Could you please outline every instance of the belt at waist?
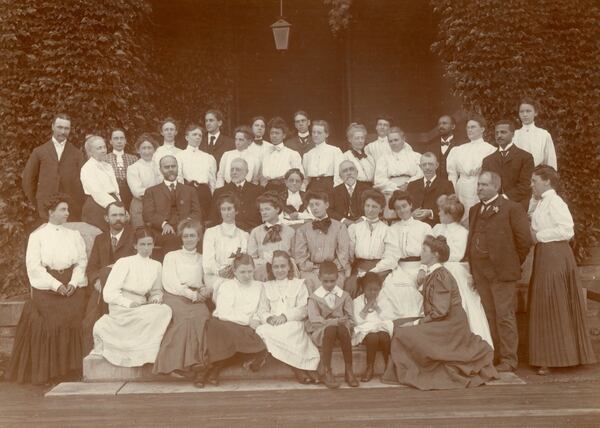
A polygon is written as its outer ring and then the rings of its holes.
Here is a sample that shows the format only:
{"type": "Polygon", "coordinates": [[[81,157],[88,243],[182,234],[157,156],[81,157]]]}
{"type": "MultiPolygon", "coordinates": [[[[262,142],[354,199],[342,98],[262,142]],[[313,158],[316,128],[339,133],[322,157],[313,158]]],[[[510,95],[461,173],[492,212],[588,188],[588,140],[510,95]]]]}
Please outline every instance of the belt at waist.
{"type": "Polygon", "coordinates": [[[58,270],[49,268],[50,267],[46,267],[46,271],[54,278],[59,281],[63,284],[68,284],[71,278],[73,272],[74,266],[74,265],[67,268],[58,270]]]}
{"type": "Polygon", "coordinates": [[[399,261],[400,262],[420,262],[421,260],[419,256],[412,256],[410,257],[401,258],[399,261]]]}
{"type": "Polygon", "coordinates": [[[204,186],[208,186],[208,184],[206,183],[201,183],[195,180],[185,180],[184,178],[184,184],[189,185],[195,187],[204,186]]]}
{"type": "Polygon", "coordinates": [[[397,175],[391,175],[390,178],[411,178],[411,175],[407,174],[401,174],[397,175]]]}

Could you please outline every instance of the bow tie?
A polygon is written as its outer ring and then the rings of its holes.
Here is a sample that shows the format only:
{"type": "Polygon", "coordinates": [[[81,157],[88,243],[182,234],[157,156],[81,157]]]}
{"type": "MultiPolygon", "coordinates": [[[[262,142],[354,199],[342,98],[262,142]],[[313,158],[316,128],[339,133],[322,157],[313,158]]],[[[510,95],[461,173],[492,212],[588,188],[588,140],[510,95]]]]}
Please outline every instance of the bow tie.
{"type": "Polygon", "coordinates": [[[261,139],[256,139],[255,138],[254,143],[260,146],[262,146],[263,142],[263,140],[261,139]]]}
{"type": "Polygon", "coordinates": [[[450,140],[446,141],[442,139],[441,142],[441,146],[449,146],[451,142],[450,140]]]}
{"type": "Polygon", "coordinates": [[[282,150],[283,148],[283,144],[281,143],[277,145],[273,145],[272,148],[273,150],[271,151],[278,151],[278,152],[282,150]]]}
{"type": "Polygon", "coordinates": [[[315,230],[320,230],[324,233],[327,234],[329,228],[331,224],[331,219],[328,217],[322,220],[313,220],[312,224],[312,228],[315,230]]]}
{"type": "Polygon", "coordinates": [[[359,152],[353,149],[352,148],[352,153],[356,158],[360,160],[368,157],[367,156],[364,152],[359,152]]]}
{"type": "Polygon", "coordinates": [[[264,239],[263,240],[263,244],[280,242],[282,240],[280,232],[281,232],[282,227],[280,224],[269,226],[264,225],[267,232],[264,239]]]}

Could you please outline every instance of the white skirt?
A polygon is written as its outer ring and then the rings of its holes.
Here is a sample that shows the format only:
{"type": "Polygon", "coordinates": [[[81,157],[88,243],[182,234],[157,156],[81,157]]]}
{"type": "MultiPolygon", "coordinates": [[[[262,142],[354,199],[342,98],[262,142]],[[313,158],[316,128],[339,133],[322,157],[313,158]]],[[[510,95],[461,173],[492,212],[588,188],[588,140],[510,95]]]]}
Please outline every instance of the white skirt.
{"type": "Polygon", "coordinates": [[[460,175],[457,181],[456,188],[456,193],[459,200],[464,206],[465,210],[461,223],[467,227],[468,227],[468,216],[470,208],[479,202],[479,199],[477,195],[477,188],[478,176],[460,175]]]}
{"type": "Polygon", "coordinates": [[[474,334],[478,335],[484,340],[493,348],[493,343],[486,315],[478,292],[474,289],[472,276],[469,271],[468,264],[460,262],[447,262],[443,265],[453,276],[457,283],[461,297],[462,302],[462,306],[466,313],[468,320],[470,329],[474,334]]]}
{"type": "Polygon", "coordinates": [[[420,262],[401,262],[385,279],[381,292],[383,298],[387,299],[391,307],[393,319],[413,317],[418,317],[423,315],[423,296],[418,290],[417,281],[417,277],[420,265],[420,262]]]}
{"type": "Polygon", "coordinates": [[[312,341],[310,337],[306,332],[302,321],[289,321],[276,327],[265,323],[256,328],[256,334],[262,338],[270,354],[275,358],[293,367],[304,370],[316,370],[319,363],[320,357],[319,351],[312,341]]]}
{"type": "Polygon", "coordinates": [[[171,307],[164,304],[147,304],[134,308],[127,308],[116,305],[109,305],[109,314],[103,315],[96,323],[93,328],[94,344],[94,354],[101,355],[113,365],[125,367],[136,367],[155,362],[163,336],[170,322],[172,315],[171,307]]]}
{"type": "Polygon", "coordinates": [[[387,332],[392,338],[393,334],[393,327],[394,329],[393,321],[389,320],[381,320],[371,321],[367,320],[367,321],[359,324],[354,327],[353,335],[352,340],[352,345],[356,346],[360,344],[368,334],[372,333],[381,332],[387,332]]]}

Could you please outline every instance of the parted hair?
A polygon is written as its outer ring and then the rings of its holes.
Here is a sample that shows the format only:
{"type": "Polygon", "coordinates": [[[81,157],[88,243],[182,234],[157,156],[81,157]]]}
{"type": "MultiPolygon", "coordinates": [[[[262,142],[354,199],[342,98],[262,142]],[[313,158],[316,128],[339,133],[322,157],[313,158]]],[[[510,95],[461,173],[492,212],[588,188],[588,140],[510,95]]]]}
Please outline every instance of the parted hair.
{"type": "Polygon", "coordinates": [[[283,202],[280,197],[278,193],[274,191],[268,191],[260,195],[256,200],[256,206],[260,208],[260,204],[270,204],[281,213],[283,209],[283,202]]]}
{"type": "Polygon", "coordinates": [[[531,105],[534,109],[535,112],[539,113],[539,104],[537,101],[530,97],[523,97],[519,102],[517,109],[518,112],[523,104],[531,105]]]}
{"type": "Polygon", "coordinates": [[[440,236],[435,237],[431,235],[427,235],[424,240],[423,245],[429,247],[432,252],[437,254],[438,258],[438,262],[442,263],[446,262],[449,258],[450,250],[445,237],[440,235],[440,236]]]}
{"type": "Polygon", "coordinates": [[[154,148],[155,150],[158,146],[158,144],[156,140],[152,135],[148,133],[145,133],[141,135],[136,139],[135,146],[136,150],[139,150],[140,146],[146,141],[150,143],[154,148]]]}
{"type": "Polygon", "coordinates": [[[305,177],[301,170],[297,168],[291,168],[285,173],[284,178],[286,180],[288,180],[291,175],[295,174],[299,175],[302,181],[303,181],[305,177]]]}
{"type": "Polygon", "coordinates": [[[185,229],[193,229],[197,231],[199,239],[201,237],[203,229],[202,224],[198,221],[194,219],[189,218],[185,218],[187,219],[181,220],[177,226],[177,233],[179,237],[181,237],[185,229]]]}
{"type": "Polygon", "coordinates": [[[305,195],[305,201],[308,202],[313,199],[320,200],[326,203],[329,203],[329,197],[327,193],[323,192],[318,192],[310,191],[312,192],[307,192],[305,195]]]}
{"type": "Polygon", "coordinates": [[[468,116],[467,122],[470,121],[474,121],[478,123],[482,128],[486,128],[487,126],[487,122],[483,116],[479,114],[475,113],[473,113],[468,116]]]}
{"type": "Polygon", "coordinates": [[[269,133],[272,128],[283,130],[282,131],[285,137],[289,134],[289,129],[284,119],[278,116],[277,116],[270,119],[267,126],[269,133]]]}
{"type": "Polygon", "coordinates": [[[413,203],[413,202],[411,197],[409,193],[405,191],[401,190],[395,190],[392,195],[389,201],[388,206],[389,209],[394,210],[395,203],[398,201],[406,200],[412,207],[413,203]]]}
{"type": "Polygon", "coordinates": [[[558,173],[552,166],[546,165],[539,165],[534,168],[533,175],[539,176],[542,180],[546,181],[550,181],[550,185],[551,185],[553,189],[557,190],[560,184],[560,178],[558,173]]]}
{"type": "Polygon", "coordinates": [[[153,238],[151,239],[155,240],[155,236],[153,232],[150,228],[146,227],[139,227],[135,229],[134,236],[136,244],[140,239],[142,239],[148,237],[153,238]]]}
{"type": "Polygon", "coordinates": [[[319,277],[323,276],[324,275],[333,274],[338,275],[338,272],[337,267],[334,262],[330,261],[326,261],[322,263],[321,263],[319,267],[319,277]]]}
{"type": "Polygon", "coordinates": [[[68,194],[62,193],[54,193],[48,197],[45,201],[43,207],[46,212],[57,210],[56,209],[60,203],[67,203],[69,206],[71,200],[68,194]]]}
{"type": "Polygon", "coordinates": [[[191,123],[190,123],[186,126],[185,133],[186,135],[195,130],[198,129],[201,131],[202,135],[206,134],[204,129],[200,124],[193,122],[191,123]]]}
{"type": "Polygon", "coordinates": [[[282,250],[275,250],[273,253],[272,260],[267,262],[266,266],[267,274],[269,280],[275,280],[275,277],[273,273],[272,266],[272,262],[275,258],[280,257],[285,258],[288,263],[289,269],[287,277],[289,279],[293,279],[295,276],[294,265],[291,257],[286,251],[282,250]]]}
{"type": "Polygon", "coordinates": [[[221,195],[216,199],[215,204],[217,210],[220,210],[222,204],[227,202],[233,204],[237,211],[240,205],[240,202],[237,196],[232,193],[227,192],[221,195]]]}
{"type": "Polygon", "coordinates": [[[381,191],[374,189],[367,189],[362,193],[361,198],[361,206],[365,207],[364,206],[367,200],[372,200],[380,206],[382,210],[385,208],[385,197],[381,191]]]}
{"type": "Polygon", "coordinates": [[[246,140],[252,141],[254,139],[254,135],[251,128],[249,126],[245,125],[241,125],[237,127],[236,127],[234,131],[234,136],[239,133],[243,134],[246,140]]]}

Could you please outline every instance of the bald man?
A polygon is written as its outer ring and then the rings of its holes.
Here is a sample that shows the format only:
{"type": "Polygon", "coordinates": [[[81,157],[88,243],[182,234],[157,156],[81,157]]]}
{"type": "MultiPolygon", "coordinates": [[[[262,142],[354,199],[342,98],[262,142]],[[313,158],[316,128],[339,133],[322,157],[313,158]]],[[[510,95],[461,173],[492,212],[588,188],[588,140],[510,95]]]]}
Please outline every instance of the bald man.
{"type": "Polygon", "coordinates": [[[330,217],[339,221],[348,226],[362,217],[363,211],[361,196],[363,192],[372,187],[366,183],[358,181],[358,171],[355,164],[349,160],[345,160],[339,164],[339,173],[342,183],[338,185],[334,188],[333,193],[328,211],[330,217]]]}
{"type": "MultiPolygon", "coordinates": [[[[263,192],[261,187],[246,181],[246,176],[248,173],[248,164],[244,159],[238,158],[232,161],[230,165],[230,171],[231,181],[215,191],[213,197],[213,201],[217,201],[220,196],[228,193],[235,195],[238,200],[236,219],[236,225],[240,228],[248,232],[262,223],[256,200],[263,192]]],[[[212,225],[220,224],[222,221],[219,210],[213,203],[211,221],[212,225]]]]}

